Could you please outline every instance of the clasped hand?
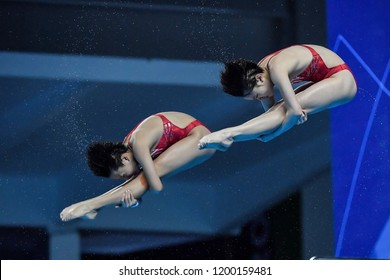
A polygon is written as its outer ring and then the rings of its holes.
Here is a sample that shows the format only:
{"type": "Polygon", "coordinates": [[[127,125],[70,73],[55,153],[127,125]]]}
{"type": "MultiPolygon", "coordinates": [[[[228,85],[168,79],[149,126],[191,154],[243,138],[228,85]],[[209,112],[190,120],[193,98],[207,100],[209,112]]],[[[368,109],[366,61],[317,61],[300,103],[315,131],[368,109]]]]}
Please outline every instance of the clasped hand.
{"type": "Polygon", "coordinates": [[[118,204],[114,207],[118,208],[122,208],[120,207],[126,208],[130,207],[131,208],[135,208],[139,206],[142,202],[142,199],[140,198],[137,200],[134,196],[131,190],[126,190],[123,194],[122,196],[121,203],[118,204]]]}

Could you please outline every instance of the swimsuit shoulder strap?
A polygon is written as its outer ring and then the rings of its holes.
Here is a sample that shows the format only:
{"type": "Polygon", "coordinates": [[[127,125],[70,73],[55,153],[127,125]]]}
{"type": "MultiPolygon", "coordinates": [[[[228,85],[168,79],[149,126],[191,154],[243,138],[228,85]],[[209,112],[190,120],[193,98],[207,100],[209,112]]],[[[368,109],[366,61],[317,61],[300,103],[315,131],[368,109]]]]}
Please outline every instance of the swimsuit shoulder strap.
{"type": "MultiPolygon", "coordinates": [[[[266,56],[260,60],[258,64],[261,64],[266,58],[270,57],[269,60],[270,60],[276,55],[284,49],[280,49],[282,50],[279,50],[266,56]]],[[[268,61],[267,66],[268,68],[268,65],[269,61],[268,61]]]]}
{"type": "MultiPolygon", "coordinates": [[[[259,63],[259,64],[266,58],[270,56],[269,60],[267,64],[267,68],[268,66],[268,65],[271,59],[282,51],[286,49],[287,48],[282,48],[284,49],[281,49],[269,55],[268,55],[262,59],[259,63]]],[[[293,45],[296,46],[301,46],[306,48],[311,52],[313,56],[318,56],[318,54],[312,47],[302,44],[298,45],[293,45]]]]}
{"type": "Polygon", "coordinates": [[[282,51],[286,49],[288,47],[284,48],[283,48],[279,50],[264,57],[258,64],[259,64],[264,61],[267,57],[270,57],[267,63],[266,67],[269,68],[269,64],[273,57],[277,55],[282,51]]]}
{"type": "Polygon", "coordinates": [[[306,48],[312,53],[313,57],[316,56],[320,55],[311,47],[306,45],[301,44],[303,45],[299,45],[306,48]]]}
{"type": "Polygon", "coordinates": [[[171,122],[166,118],[168,117],[165,117],[162,113],[158,113],[153,116],[157,116],[161,118],[164,124],[168,122],[171,122]]]}

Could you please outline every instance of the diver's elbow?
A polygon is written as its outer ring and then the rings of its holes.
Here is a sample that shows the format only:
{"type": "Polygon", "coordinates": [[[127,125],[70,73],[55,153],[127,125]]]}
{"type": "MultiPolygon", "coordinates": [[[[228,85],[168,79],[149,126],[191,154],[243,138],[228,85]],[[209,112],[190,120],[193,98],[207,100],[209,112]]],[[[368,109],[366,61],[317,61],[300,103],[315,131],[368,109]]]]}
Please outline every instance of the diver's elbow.
{"type": "Polygon", "coordinates": [[[152,193],[158,194],[162,192],[163,190],[163,185],[161,184],[156,184],[158,185],[153,185],[150,190],[151,190],[152,193]]]}

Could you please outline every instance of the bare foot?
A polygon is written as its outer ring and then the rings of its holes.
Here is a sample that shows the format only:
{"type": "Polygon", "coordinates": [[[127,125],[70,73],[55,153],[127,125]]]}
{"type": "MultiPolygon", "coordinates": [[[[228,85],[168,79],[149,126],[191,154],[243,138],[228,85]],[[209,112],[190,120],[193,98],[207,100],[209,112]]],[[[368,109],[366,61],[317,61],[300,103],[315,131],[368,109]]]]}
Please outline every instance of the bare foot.
{"type": "Polygon", "coordinates": [[[227,137],[224,133],[216,132],[217,133],[212,133],[201,138],[199,142],[198,147],[200,149],[214,149],[222,151],[226,151],[233,143],[235,141],[231,138],[227,137]]]}
{"type": "Polygon", "coordinates": [[[67,222],[77,218],[92,219],[93,219],[97,216],[98,212],[82,203],[76,203],[62,210],[61,214],[60,212],[60,217],[62,221],[67,222]]]}

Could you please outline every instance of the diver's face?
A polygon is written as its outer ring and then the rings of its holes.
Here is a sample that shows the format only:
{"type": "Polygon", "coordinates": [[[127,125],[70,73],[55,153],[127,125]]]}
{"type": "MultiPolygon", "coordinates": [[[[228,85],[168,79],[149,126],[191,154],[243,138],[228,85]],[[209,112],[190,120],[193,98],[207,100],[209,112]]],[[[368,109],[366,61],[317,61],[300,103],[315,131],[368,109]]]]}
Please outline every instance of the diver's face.
{"type": "Polygon", "coordinates": [[[133,156],[131,152],[127,152],[121,155],[122,165],[123,163],[123,165],[114,170],[111,171],[110,179],[122,179],[126,180],[131,178],[134,175],[139,173],[139,168],[137,162],[135,161],[133,156]]]}
{"type": "Polygon", "coordinates": [[[244,99],[249,100],[258,100],[260,101],[264,99],[272,97],[272,95],[267,88],[263,85],[255,85],[255,86],[248,94],[244,96],[244,99]]]}
{"type": "Polygon", "coordinates": [[[256,83],[252,90],[245,95],[243,99],[250,100],[259,100],[259,101],[263,99],[270,98],[274,95],[273,87],[271,82],[265,75],[261,74],[256,74],[255,79],[256,79],[256,83]]]}

